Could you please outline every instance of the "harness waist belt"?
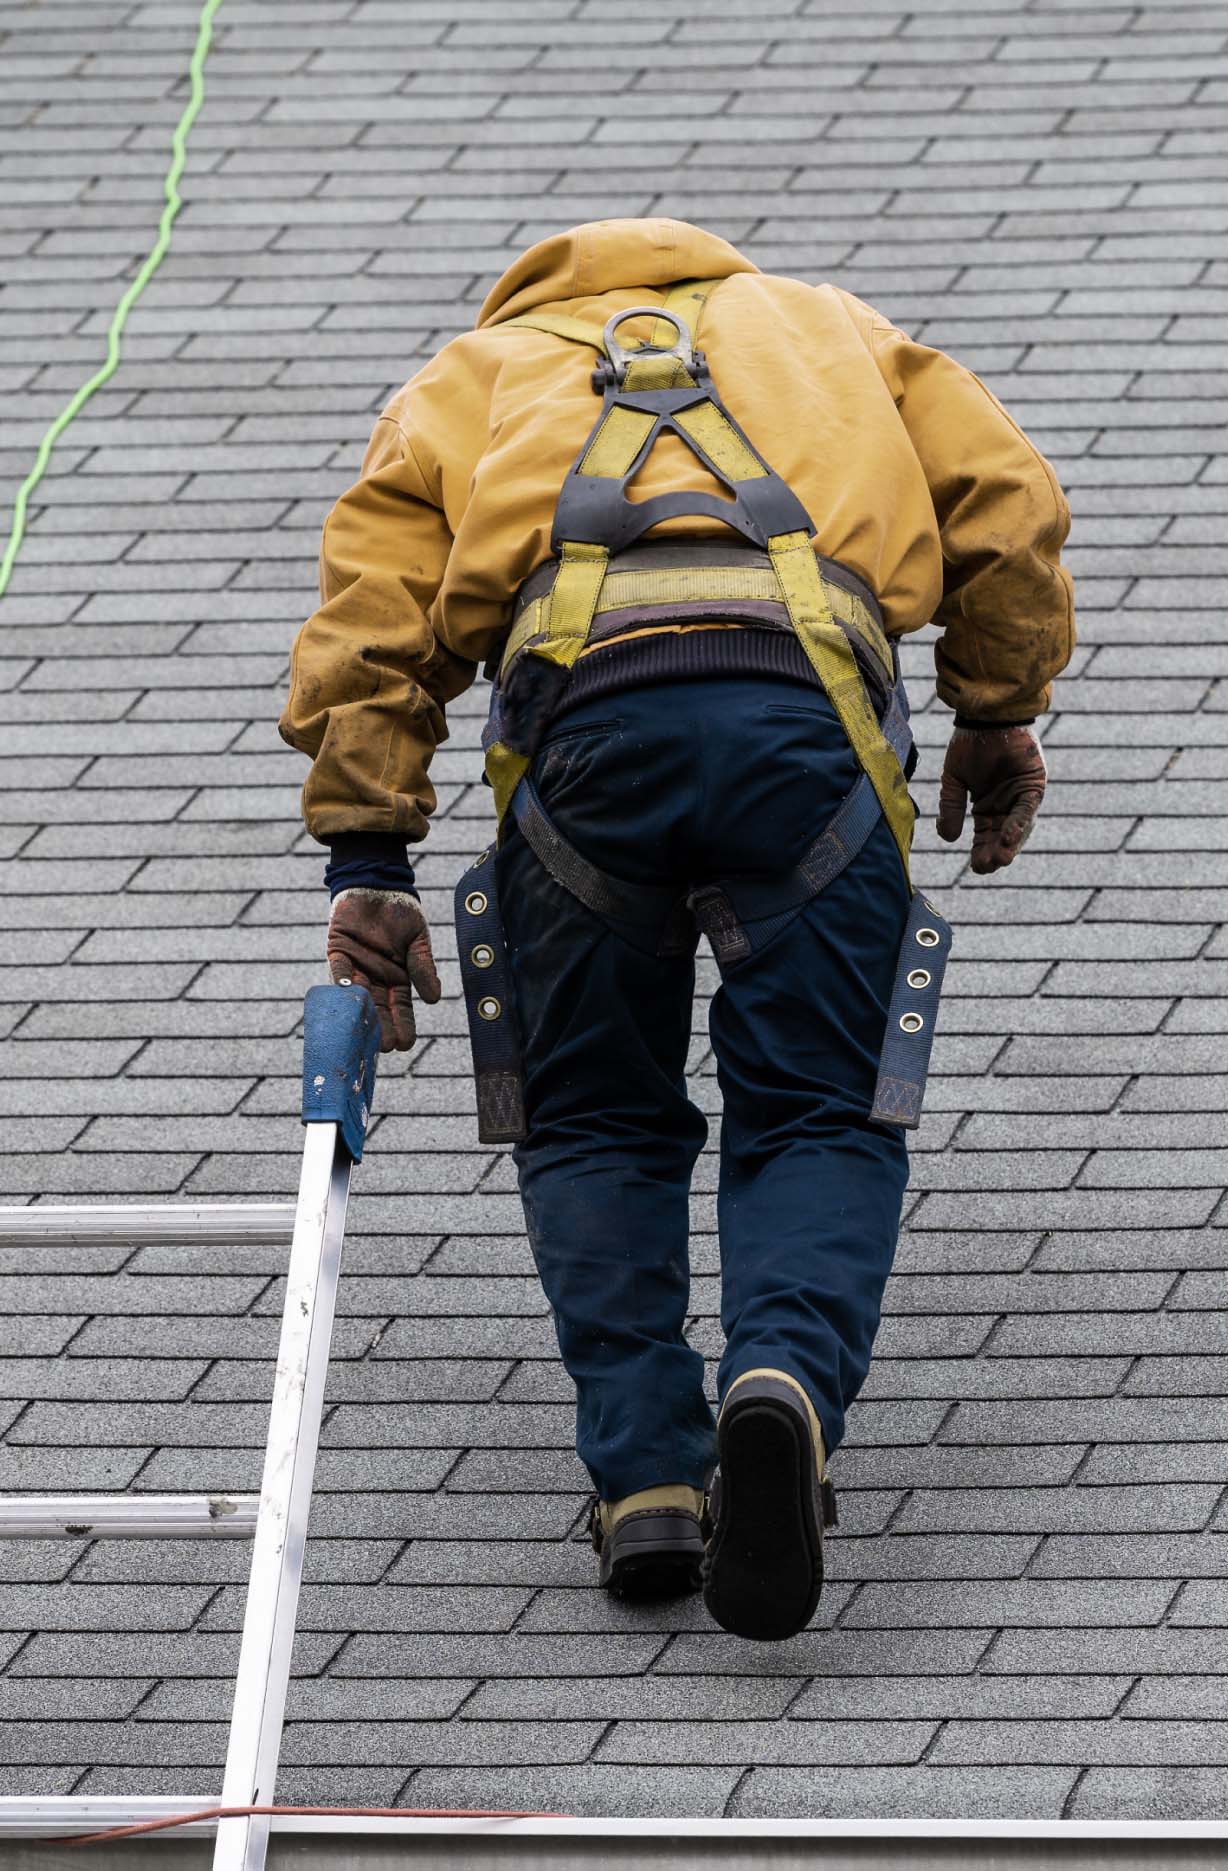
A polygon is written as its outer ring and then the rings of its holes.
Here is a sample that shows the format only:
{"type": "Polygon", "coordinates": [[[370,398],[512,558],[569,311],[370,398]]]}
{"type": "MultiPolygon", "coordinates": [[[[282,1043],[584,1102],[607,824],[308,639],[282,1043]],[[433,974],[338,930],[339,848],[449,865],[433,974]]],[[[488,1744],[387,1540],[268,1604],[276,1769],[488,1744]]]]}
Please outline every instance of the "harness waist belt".
{"type": "MultiPolygon", "coordinates": [[[[596,601],[583,657],[596,646],[645,627],[720,621],[792,632],[793,626],[768,552],[744,545],[715,545],[696,541],[677,544],[646,542],[612,557],[596,601]]],[[[892,679],[892,657],[875,594],[858,575],[835,560],[819,558],[819,572],[834,620],[843,628],[866,674],[881,688],[892,679]]],[[[511,629],[502,649],[487,664],[487,674],[504,683],[524,650],[546,637],[550,596],[560,571],[559,562],[550,559],[533,573],[517,594],[511,629]]]]}

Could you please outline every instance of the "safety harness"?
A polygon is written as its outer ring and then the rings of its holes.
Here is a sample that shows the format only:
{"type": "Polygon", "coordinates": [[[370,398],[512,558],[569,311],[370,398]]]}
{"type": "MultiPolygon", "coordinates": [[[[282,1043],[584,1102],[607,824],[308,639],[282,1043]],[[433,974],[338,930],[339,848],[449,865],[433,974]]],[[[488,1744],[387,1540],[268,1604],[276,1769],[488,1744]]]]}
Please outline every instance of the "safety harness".
{"type": "MultiPolygon", "coordinates": [[[[815,528],[796,495],[755,449],[721,400],[694,339],[703,308],[719,281],[691,281],[673,288],[662,306],[631,306],[599,329],[569,317],[530,314],[508,321],[591,346],[600,353],[592,382],[603,408],[563,484],[554,519],[551,568],[524,587],[496,675],[483,745],[501,833],[509,810],[522,836],[552,878],[634,945],[660,955],[691,953],[702,929],[723,972],[758,951],[852,862],[882,817],[889,824],[912,899],[895,982],[871,1119],[913,1129],[919,1116],[950,929],[938,912],[910,887],[909,858],[914,811],[905,779],[915,759],[897,653],[885,636],[872,593],[845,569],[820,559],[811,543],[815,528]],[[573,847],[549,817],[528,773],[548,726],[562,706],[581,652],[644,615],[676,621],[737,620],[790,630],[837,714],[862,770],[856,784],[797,863],[784,875],[736,877],[679,890],[630,884],[603,871],[573,847]],[[676,563],[629,569],[636,540],[663,520],[701,515],[719,519],[749,543],[714,565],[706,543],[676,563]],[[626,488],[666,429],[678,435],[732,498],[681,490],[634,502],[626,488]],[[628,354],[613,335],[625,320],[655,317],[651,343],[628,354]]],[[[480,1136],[484,1142],[519,1141],[526,1133],[520,1052],[491,851],[487,850],[463,876],[455,894],[458,943],[474,1058],[480,1136]]]]}

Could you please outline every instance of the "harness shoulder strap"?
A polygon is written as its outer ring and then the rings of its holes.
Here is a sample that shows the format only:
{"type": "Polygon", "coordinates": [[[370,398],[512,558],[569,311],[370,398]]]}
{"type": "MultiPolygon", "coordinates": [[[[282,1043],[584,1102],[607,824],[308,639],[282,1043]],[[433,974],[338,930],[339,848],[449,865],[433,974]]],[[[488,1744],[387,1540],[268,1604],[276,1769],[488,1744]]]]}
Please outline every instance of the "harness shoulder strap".
{"type": "Polygon", "coordinates": [[[588,344],[600,352],[604,352],[602,328],[588,324],[582,320],[563,315],[528,313],[501,322],[495,329],[530,328],[581,344],[588,344]]]}
{"type": "Polygon", "coordinates": [[[871,783],[894,839],[911,890],[909,863],[914,814],[901,761],[876,718],[848,638],[835,620],[822,582],[813,545],[806,533],[797,532],[772,538],[767,545],[796,636],[834,708],[860,765],[871,783]]]}

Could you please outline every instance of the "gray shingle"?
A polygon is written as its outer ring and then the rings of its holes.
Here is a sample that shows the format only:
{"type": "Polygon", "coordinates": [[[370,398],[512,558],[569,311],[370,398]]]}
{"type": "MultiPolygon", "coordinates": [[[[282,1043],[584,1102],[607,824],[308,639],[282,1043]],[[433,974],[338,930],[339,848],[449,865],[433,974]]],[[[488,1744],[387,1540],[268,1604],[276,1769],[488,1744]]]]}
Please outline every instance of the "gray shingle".
{"type": "Polygon", "coordinates": [[[1228,1655],[1228,1640],[1222,1630],[1178,1629],[1166,1624],[1163,1628],[1005,1629],[981,1664],[984,1671],[1014,1676],[1050,1671],[1066,1674],[1095,1674],[1110,1670],[1131,1674],[1186,1674],[1194,1672],[1222,1675],[1228,1655]]]}
{"type": "Polygon", "coordinates": [[[5,1588],[2,1614],[8,1630],[77,1631],[106,1632],[116,1628],[129,1631],[181,1632],[191,1628],[213,1596],[208,1588],[162,1586],[156,1589],[123,1585],[58,1587],[14,1584],[5,1588]]]}
{"type": "MultiPolygon", "coordinates": [[[[516,1775],[516,1798],[529,1809],[571,1813],[576,1816],[603,1816],[614,1812],[631,1818],[721,1817],[743,1770],[736,1768],[588,1764],[558,1769],[530,1767],[516,1775]]],[[[507,1774],[502,1762],[496,1767],[473,1768],[462,1773],[428,1768],[415,1775],[407,1792],[409,1802],[426,1806],[496,1806],[507,1797],[507,1774]]]]}
{"type": "MultiPolygon", "coordinates": [[[[149,1457],[151,1450],[118,1447],[57,1449],[43,1446],[21,1447],[0,1447],[0,1488],[15,1491],[53,1492],[118,1490],[129,1487],[149,1457]]],[[[6,1429],[14,1418],[9,1416],[6,1429]]]]}
{"type": "Polygon", "coordinates": [[[916,1718],[928,1716],[971,1721],[1109,1718],[1116,1710],[1133,1683],[1130,1675],[1071,1676],[1038,1674],[1019,1678],[958,1675],[948,1676],[888,1676],[843,1680],[827,1679],[811,1683],[790,1708],[791,1719],[851,1720],[916,1718]]]}
{"type": "MultiPolygon", "coordinates": [[[[1104,1358],[1106,1353],[1147,1353],[1171,1356],[1228,1351],[1228,1322],[1222,1314],[1196,1315],[1166,1312],[1132,1313],[1106,1321],[1102,1313],[1068,1315],[1057,1321],[1046,1321],[1043,1334],[1043,1349],[1050,1354],[1064,1352],[1104,1358]]],[[[1004,1320],[995,1336],[994,1352],[1029,1354],[1039,1349],[1035,1320],[1013,1318],[1004,1320]]]]}
{"type": "MultiPolygon", "coordinates": [[[[470,1697],[479,1684],[467,1679],[370,1680],[341,1680],[330,1677],[292,1680],[287,1700],[287,1723],[389,1719],[402,1722],[447,1719],[470,1697]]],[[[233,1686],[229,1680],[203,1678],[159,1682],[141,1706],[141,1717],[157,1721],[229,1721],[233,1686]]],[[[279,1798],[286,1796],[279,1774],[279,1798]]]]}
{"type": "Polygon", "coordinates": [[[1223,1811],[1223,1769],[1198,1764],[1160,1767],[1132,1765],[1128,1767],[1093,1767],[1080,1782],[1070,1805],[1069,1817],[1079,1820],[1121,1819],[1186,1823],[1199,1820],[1220,1821],[1223,1811]]]}
{"type": "Polygon", "coordinates": [[[846,1539],[833,1535],[826,1560],[826,1576],[834,1583],[912,1579],[1019,1579],[1028,1569],[1041,1544],[1035,1533],[1016,1533],[1014,1537],[942,1534],[934,1537],[897,1535],[894,1530],[885,1537],[846,1539]]]}
{"type": "Polygon", "coordinates": [[[654,1633],[492,1634],[464,1632],[413,1634],[395,1631],[374,1636],[356,1633],[334,1665],[332,1673],[341,1678],[397,1678],[479,1676],[485,1679],[530,1676],[544,1678],[640,1677],[665,1647],[666,1636],[654,1633]]]}
{"type": "MultiPolygon", "coordinates": [[[[1016,1358],[878,1358],[860,1396],[873,1399],[919,1397],[968,1398],[1104,1396],[1115,1394],[1130,1369],[1126,1357],[1104,1357],[1104,1344],[1081,1347],[1097,1355],[1063,1359],[1033,1355],[1016,1358]]],[[[1038,1325],[1034,1318],[1028,1320],[1028,1351],[1048,1351],[1047,1325],[1038,1325]]]]}
{"type": "Polygon", "coordinates": [[[1066,1400],[1056,1403],[1032,1402],[1020,1407],[997,1403],[961,1402],[943,1427],[942,1440],[982,1442],[998,1437],[1011,1441],[1066,1439],[1073,1441],[1106,1440],[1174,1441],[1186,1436],[1193,1441],[1228,1437],[1228,1405],[1221,1399],[1201,1402],[1195,1417],[1181,1397],[1146,1399],[1116,1399],[1111,1402],[1066,1400]]]}
{"type": "Polygon", "coordinates": [[[848,1625],[863,1628],[876,1626],[914,1628],[949,1625],[983,1626],[989,1623],[1039,1630],[1064,1627],[1152,1625],[1160,1620],[1173,1593],[1168,1581],[1091,1579],[1075,1581],[1020,1579],[983,1584],[866,1584],[845,1617],[848,1625]]]}
{"type": "Polygon", "coordinates": [[[1225,1542],[1214,1533],[1196,1534],[1149,1532],[1124,1535],[1109,1534],[1058,1536],[1048,1540],[1035,1562],[1032,1573],[1038,1577],[1084,1577],[1091,1559],[1105,1576],[1200,1579],[1228,1577],[1228,1555],[1223,1551],[1225,1542]]]}
{"type": "Polygon", "coordinates": [[[1136,1444],[1104,1444],[1090,1451],[1080,1478],[1091,1485],[1180,1481],[1191,1482],[1222,1480],[1228,1458],[1228,1444],[1211,1441],[1185,1443],[1156,1441],[1136,1444]]]}
{"type": "MultiPolygon", "coordinates": [[[[523,1588],[466,1587],[455,1590],[414,1586],[343,1587],[332,1585],[305,1586],[300,1597],[298,1627],[306,1632],[337,1629],[340,1624],[352,1631],[405,1632],[449,1632],[458,1616],[466,1631],[507,1632],[528,1605],[533,1593],[523,1588]]],[[[199,1627],[204,1630],[238,1630],[242,1619],[243,1593],[227,1587],[209,1606],[199,1627]]]]}
{"type": "Polygon", "coordinates": [[[595,1759],[632,1765],[671,1762],[774,1766],[804,1764],[813,1767],[915,1763],[937,1730],[934,1721],[832,1721],[814,1717],[784,1721],[675,1721],[665,1728],[659,1722],[619,1721],[601,1740],[595,1759]]]}
{"type": "Polygon", "coordinates": [[[732,1679],[701,1675],[597,1680],[516,1678],[484,1682],[465,1708],[466,1719],[553,1720],[586,1717],[609,1721],[730,1721],[778,1717],[795,1698],[797,1684],[789,1678],[732,1679]]]}
{"type": "Polygon", "coordinates": [[[756,1769],[738,1790],[729,1816],[741,1818],[773,1818],[782,1815],[812,1818],[985,1818],[1029,1820],[1060,1817],[1067,1797],[1077,1777],[1073,1770],[1053,1767],[959,1768],[926,1765],[921,1767],[806,1769],[756,1769]]]}
{"type": "Polygon", "coordinates": [[[1214,1631],[1218,1625],[1213,1611],[1217,1600],[1222,1604],[1222,1589],[1209,1580],[1196,1579],[1183,1586],[1176,1605],[1170,1615],[1173,1624],[1179,1626],[1199,1626],[1214,1631]]]}
{"type": "Polygon", "coordinates": [[[1228,1754],[1228,1732],[1223,1723],[1170,1720],[1142,1722],[1064,1721],[967,1722],[956,1719],[945,1726],[930,1756],[938,1764],[1024,1763],[1031,1764],[1064,1763],[1075,1765],[1179,1765],[1224,1764],[1228,1754]]]}
{"type": "Polygon", "coordinates": [[[1050,1237],[1036,1255],[1036,1268],[1056,1271],[1098,1267],[1159,1268],[1178,1270],[1192,1266],[1220,1266],[1228,1256],[1228,1236],[1211,1229],[1173,1229],[1121,1230],[1110,1236],[1075,1231],[1050,1237]]]}

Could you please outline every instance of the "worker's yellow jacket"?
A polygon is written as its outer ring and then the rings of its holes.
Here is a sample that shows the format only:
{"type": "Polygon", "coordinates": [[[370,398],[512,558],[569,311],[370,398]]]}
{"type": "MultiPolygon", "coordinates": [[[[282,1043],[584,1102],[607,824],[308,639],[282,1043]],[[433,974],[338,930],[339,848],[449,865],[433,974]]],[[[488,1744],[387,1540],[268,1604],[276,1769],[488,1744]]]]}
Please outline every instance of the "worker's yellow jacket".
{"type": "MultiPolygon", "coordinates": [[[[678,280],[721,278],[704,314],[699,338],[721,396],[754,445],[797,494],[816,524],[815,549],[851,568],[876,591],[890,635],[937,623],[938,694],[957,711],[988,720],[1014,720],[1041,712],[1073,646],[1072,585],[1059,560],[1070,512],[1051,468],[979,380],[940,352],[915,342],[846,291],[762,273],[721,238],[672,219],[627,219],[593,223],[538,243],[512,265],[485,299],[475,329],[448,344],[394,396],[376,424],[359,480],[334,506],[323,529],[320,606],[297,635],[281,736],[314,759],[302,798],[308,830],[323,842],[342,832],[380,831],[421,839],[436,799],[427,774],[432,751],[445,734],[444,709],[506,635],[515,591],[550,552],[551,523],[560,486],[601,407],[589,384],[595,354],[587,347],[505,321],[546,308],[600,326],[619,308],[660,301],[678,280]]],[[[663,434],[636,480],[635,495],[714,485],[680,438],[663,434]]],[[[653,531],[724,535],[720,522],[687,517],[653,531]]],[[[649,338],[648,320],[622,327],[620,342],[649,338]]]]}

